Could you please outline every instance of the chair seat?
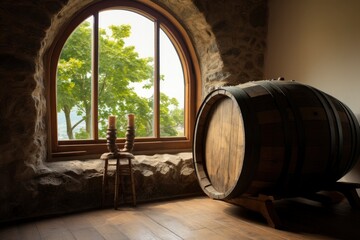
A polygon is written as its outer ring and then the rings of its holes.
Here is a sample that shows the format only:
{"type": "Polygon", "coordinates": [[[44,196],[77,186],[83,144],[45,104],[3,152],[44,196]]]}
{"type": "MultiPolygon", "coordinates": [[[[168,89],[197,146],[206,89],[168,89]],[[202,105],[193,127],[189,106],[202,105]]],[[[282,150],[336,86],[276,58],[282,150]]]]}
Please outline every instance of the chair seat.
{"type": "Polygon", "coordinates": [[[133,154],[128,152],[118,151],[117,153],[107,152],[108,153],[103,153],[100,158],[102,160],[119,159],[117,158],[122,159],[127,158],[127,159],[131,158],[129,159],[133,159],[135,158],[133,154]]]}

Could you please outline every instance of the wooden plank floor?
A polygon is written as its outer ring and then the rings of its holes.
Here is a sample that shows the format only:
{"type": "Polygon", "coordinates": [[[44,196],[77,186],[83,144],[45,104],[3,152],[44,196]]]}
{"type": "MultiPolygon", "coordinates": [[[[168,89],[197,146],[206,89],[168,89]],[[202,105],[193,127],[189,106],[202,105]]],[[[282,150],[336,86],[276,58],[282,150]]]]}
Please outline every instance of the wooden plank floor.
{"type": "Polygon", "coordinates": [[[300,201],[296,199],[281,201],[276,204],[276,210],[287,230],[278,230],[268,227],[263,217],[258,214],[237,206],[221,201],[212,200],[206,196],[160,202],[139,204],[137,208],[133,208],[125,206],[121,207],[117,210],[109,209],[104,209],[41,219],[19,223],[13,223],[0,227],[0,240],[15,239],[23,240],[50,239],[82,239],[86,240],[97,239],[197,239],[205,240],[242,239],[269,239],[273,240],[282,239],[360,239],[360,213],[351,209],[346,200],[335,206],[327,208],[310,201],[300,201]]]}

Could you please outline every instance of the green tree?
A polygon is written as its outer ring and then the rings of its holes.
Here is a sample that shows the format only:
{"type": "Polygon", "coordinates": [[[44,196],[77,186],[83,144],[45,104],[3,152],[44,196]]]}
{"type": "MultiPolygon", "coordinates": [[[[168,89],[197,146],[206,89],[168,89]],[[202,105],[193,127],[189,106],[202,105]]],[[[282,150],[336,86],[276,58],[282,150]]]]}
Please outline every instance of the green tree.
{"type": "MultiPolygon", "coordinates": [[[[140,83],[143,87],[148,89],[153,86],[153,58],[140,58],[134,46],[125,46],[124,39],[130,36],[131,28],[128,24],[119,26],[110,26],[110,32],[100,28],[99,35],[98,113],[99,133],[100,137],[105,137],[107,125],[107,119],[109,115],[117,115],[117,122],[118,136],[125,136],[126,120],[126,113],[136,113],[136,136],[151,136],[153,132],[153,99],[138,96],[130,83],[140,83]]],[[[91,57],[92,39],[92,30],[89,22],[84,21],[70,36],[63,47],[58,64],[57,81],[57,112],[64,112],[65,118],[67,135],[69,139],[87,139],[91,137],[92,104],[91,89],[92,76],[91,71],[92,62],[91,57]],[[74,134],[74,128],[84,121],[86,127],[74,134]],[[71,114],[76,111],[78,121],[74,122],[71,114]]],[[[178,108],[178,101],[161,93],[160,121],[161,125],[161,134],[165,136],[176,136],[178,124],[183,122],[183,110],[178,108]]]]}
{"type": "Polygon", "coordinates": [[[179,123],[182,123],[184,118],[183,111],[178,108],[178,103],[177,99],[173,98],[170,98],[166,95],[162,93],[160,95],[160,115],[162,116],[160,119],[160,126],[161,136],[177,136],[178,134],[177,128],[182,126],[179,126],[179,123]]]}

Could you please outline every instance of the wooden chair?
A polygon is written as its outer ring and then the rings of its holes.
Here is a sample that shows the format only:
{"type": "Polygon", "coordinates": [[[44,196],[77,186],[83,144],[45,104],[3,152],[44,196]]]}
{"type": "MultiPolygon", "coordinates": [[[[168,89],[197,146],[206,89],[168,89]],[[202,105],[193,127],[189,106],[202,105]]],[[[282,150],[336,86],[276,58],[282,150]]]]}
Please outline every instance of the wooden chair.
{"type": "MultiPolygon", "coordinates": [[[[134,144],[134,131],[128,127],[124,148],[120,150],[116,148],[116,150],[105,153],[101,155],[100,159],[104,161],[104,169],[102,185],[102,204],[104,207],[105,201],[106,189],[108,185],[108,172],[109,166],[115,166],[115,178],[114,201],[114,209],[117,209],[119,200],[119,192],[120,186],[125,200],[125,184],[120,182],[123,176],[129,176],[130,180],[132,195],[132,201],[134,208],[136,205],[136,195],[134,178],[133,174],[132,161],[134,158],[132,151],[134,144]],[[114,159],[116,161],[110,161],[114,159]]],[[[115,143],[112,144],[115,145],[115,143]]]]}

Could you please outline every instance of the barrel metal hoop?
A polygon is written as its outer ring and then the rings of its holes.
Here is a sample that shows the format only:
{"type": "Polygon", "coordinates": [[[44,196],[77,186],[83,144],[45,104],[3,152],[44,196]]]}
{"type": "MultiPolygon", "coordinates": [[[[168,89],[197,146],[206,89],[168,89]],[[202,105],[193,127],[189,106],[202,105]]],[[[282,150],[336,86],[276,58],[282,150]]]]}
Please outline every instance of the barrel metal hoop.
{"type": "Polygon", "coordinates": [[[351,129],[351,143],[352,141],[351,148],[351,154],[350,154],[352,161],[348,161],[348,164],[343,173],[343,175],[344,175],[352,169],[359,159],[360,151],[360,147],[359,149],[360,143],[360,130],[359,123],[356,118],[352,111],[348,108],[348,106],[341,102],[339,102],[340,104],[344,109],[347,116],[349,120],[349,124],[351,129]]]}
{"type": "MultiPolygon", "coordinates": [[[[286,87],[287,82],[281,82],[284,87],[282,88],[282,92],[287,96],[286,99],[290,107],[290,109],[294,117],[296,128],[298,142],[297,157],[296,165],[294,175],[295,179],[291,179],[296,181],[292,183],[292,184],[296,185],[293,187],[297,188],[296,184],[300,184],[299,180],[300,181],[302,177],[302,171],[305,159],[305,150],[306,145],[305,138],[303,121],[299,108],[296,103],[292,98],[291,91],[289,91],[286,87]]],[[[296,82],[291,82],[291,85],[297,85],[301,87],[303,85],[296,82]]]]}
{"type": "Polygon", "coordinates": [[[308,86],[308,87],[317,97],[319,101],[320,101],[324,108],[329,121],[331,145],[330,152],[330,158],[328,162],[327,169],[326,173],[330,176],[334,176],[335,172],[330,171],[333,169],[337,171],[339,166],[343,149],[343,136],[342,127],[339,115],[337,114],[337,110],[332,101],[327,95],[319,90],[317,90],[312,87],[308,86]]]}
{"type": "Polygon", "coordinates": [[[279,177],[275,185],[279,188],[285,184],[286,184],[286,178],[289,171],[290,164],[291,160],[292,150],[292,140],[291,133],[289,125],[289,119],[287,109],[289,105],[287,101],[287,98],[281,87],[269,81],[264,82],[259,82],[259,84],[269,92],[272,96],[279,112],[281,117],[284,135],[284,141],[285,151],[284,156],[285,160],[279,177]]]}

